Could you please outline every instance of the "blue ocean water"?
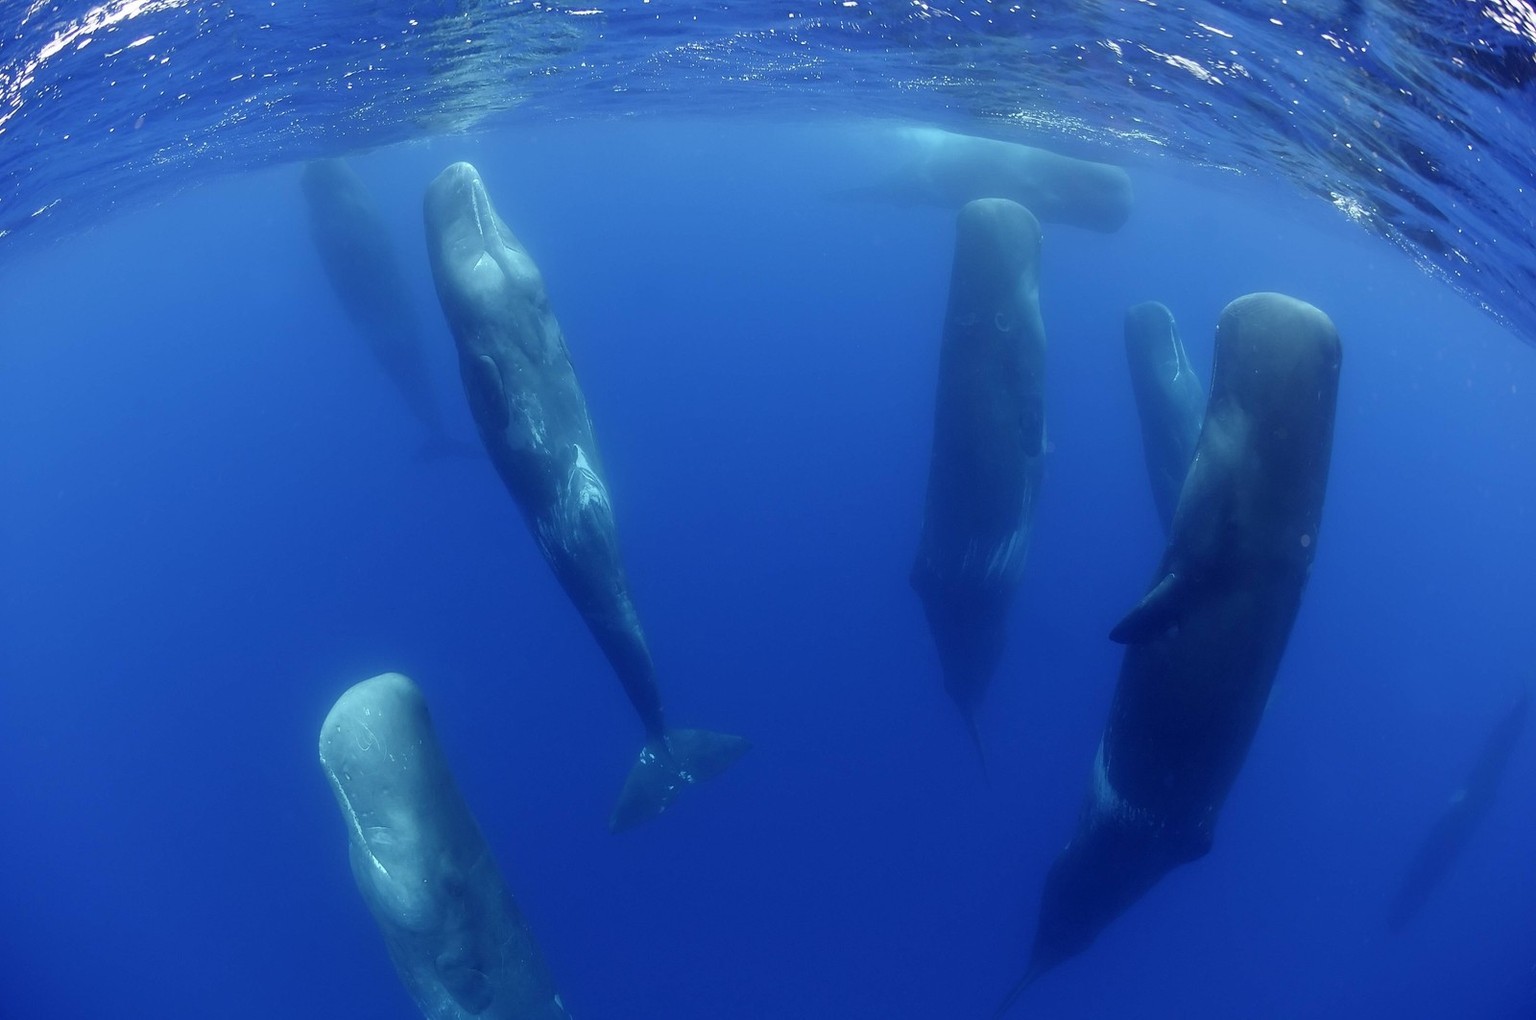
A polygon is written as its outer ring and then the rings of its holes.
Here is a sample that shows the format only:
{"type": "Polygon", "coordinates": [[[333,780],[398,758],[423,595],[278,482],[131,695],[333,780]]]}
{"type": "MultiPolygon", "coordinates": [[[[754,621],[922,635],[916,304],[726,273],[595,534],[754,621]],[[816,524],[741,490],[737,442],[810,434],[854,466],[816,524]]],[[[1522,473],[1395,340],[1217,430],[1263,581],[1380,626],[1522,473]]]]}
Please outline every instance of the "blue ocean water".
{"type": "MultiPolygon", "coordinates": [[[[661,70],[636,57],[667,34],[611,13],[590,72],[562,63],[571,88],[488,102],[484,83],[403,123],[401,89],[447,89],[442,68],[401,60],[364,105],[309,87],[298,55],[267,114],[221,121],[206,110],[245,102],[222,63],[362,45],[356,22],[312,4],[294,25],[227,37],[218,20],[261,22],[237,6],[109,3],[123,44],[150,18],[199,17],[186,58],[124,78],[154,93],[174,70],[206,85],[200,114],[148,114],[133,143],[66,144],[44,128],[125,106],[86,74],[79,92],[22,94],[4,134],[9,258],[0,277],[7,341],[0,349],[0,667],[0,1017],[413,1017],[347,867],[344,830],[314,754],[320,719],[347,685],[392,668],[419,681],[458,779],[576,1017],[984,1017],[1025,965],[1042,877],[1073,828],[1121,655],[1104,635],[1142,592],[1161,548],[1119,334],[1125,307],[1152,298],[1170,305],[1203,376],[1218,312],[1239,293],[1280,289],[1328,311],[1346,347],[1333,464],[1316,564],[1268,712],[1205,859],[1172,873],[1085,952],[1029,989],[1021,1017],[1523,1017],[1536,1015],[1533,740],[1517,748],[1500,797],[1413,927],[1390,935],[1386,905],[1412,854],[1534,660],[1536,368],[1522,339],[1327,204],[1275,183],[1317,167],[1304,132],[1262,172],[1222,173],[1259,152],[1219,134],[1160,159],[1124,139],[1137,197],[1130,223],[1113,236],[1047,227],[1041,298],[1050,347],[1047,411],[1052,448],[1005,659],[982,717],[986,777],[941,686],[933,646],[907,579],[922,514],[938,345],[953,245],[952,213],[843,203],[834,194],[880,169],[857,131],[873,114],[994,128],[948,100],[986,90],[969,58],[952,91],[904,86],[950,53],[897,5],[870,13],[882,34],[819,89],[785,87],[784,37],[753,35],[710,6],[731,45],[702,46],[677,27],[661,70]],[[627,563],[673,721],[747,734],[752,754],[651,825],[613,837],[604,824],[641,739],[632,711],[486,462],[419,460],[420,435],[328,288],[308,234],[294,159],[349,152],[386,216],[432,350],[435,387],[457,437],[475,437],[425,263],[421,190],[450,161],[469,158],[544,273],[602,443],[627,563]],[[445,111],[498,115],[453,134],[445,111]]],[[[1520,205],[1488,198],[1498,214],[1461,282],[1516,322],[1524,299],[1478,283],[1522,273],[1520,205]]],[[[482,9],[416,6],[415,18],[470,18],[558,43],[548,24],[588,26],[596,16],[526,4],[504,23],[482,9]]],[[[0,55],[9,67],[19,46],[86,14],[34,6],[0,55]]],[[[1067,29],[1143,27],[1150,10],[1091,5],[1067,29]]],[[[1529,123],[1506,112],[1479,132],[1515,152],[1529,123]]],[[[824,14],[808,37],[824,62],[848,28],[824,14]]],[[[1040,140],[1103,157],[1106,136],[1051,132],[1040,140]]],[[[1029,46],[1036,36],[976,28],[974,45],[1029,46]]],[[[1056,113],[1093,121],[1107,94],[1059,104],[1056,113]]],[[[1412,11],[1355,5],[1378,22],[1412,11]]]]}

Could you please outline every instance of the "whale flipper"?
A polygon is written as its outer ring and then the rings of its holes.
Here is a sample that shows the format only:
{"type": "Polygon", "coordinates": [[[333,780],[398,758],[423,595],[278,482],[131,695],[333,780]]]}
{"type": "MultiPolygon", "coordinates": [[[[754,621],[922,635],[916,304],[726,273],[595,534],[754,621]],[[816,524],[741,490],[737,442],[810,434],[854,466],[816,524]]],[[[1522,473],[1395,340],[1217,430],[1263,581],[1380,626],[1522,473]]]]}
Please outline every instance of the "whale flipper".
{"type": "Polygon", "coordinates": [[[504,431],[511,420],[504,387],[497,365],[491,357],[482,354],[471,359],[462,359],[464,381],[469,401],[476,420],[484,427],[494,432],[504,431]]]}
{"type": "Polygon", "coordinates": [[[1188,584],[1180,574],[1169,572],[1148,593],[1111,631],[1110,640],[1122,644],[1141,644],[1156,638],[1177,624],[1188,597],[1188,584]]]}
{"type": "Polygon", "coordinates": [[[647,741],[629,774],[610,822],[610,831],[617,832],[626,830],[658,816],[670,806],[680,788],[711,779],[721,774],[750,748],[750,742],[739,736],[695,729],[670,730],[662,741],[647,741]]]}
{"type": "Polygon", "coordinates": [[[490,1006],[494,999],[494,989],[487,974],[474,966],[465,958],[467,954],[460,950],[440,955],[435,962],[435,968],[439,981],[455,1002],[468,1013],[478,1016],[490,1006]]]}

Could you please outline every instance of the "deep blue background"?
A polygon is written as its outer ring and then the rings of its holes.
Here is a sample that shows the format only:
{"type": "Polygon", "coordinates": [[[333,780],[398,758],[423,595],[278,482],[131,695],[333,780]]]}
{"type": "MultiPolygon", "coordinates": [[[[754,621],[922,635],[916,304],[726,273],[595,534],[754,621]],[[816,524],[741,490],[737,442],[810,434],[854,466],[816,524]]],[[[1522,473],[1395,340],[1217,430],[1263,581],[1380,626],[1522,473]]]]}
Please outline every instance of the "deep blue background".
{"type": "Polygon", "coordinates": [[[488,462],[416,460],[419,433],[330,294],[311,246],[292,166],[203,188],[60,244],[0,278],[0,478],[0,1017],[413,1017],[347,869],[344,832],[315,757],[319,721],[345,686],[387,668],[409,672],[428,694],[444,747],[577,1018],[983,1017],[1023,967],[1044,869],[1071,832],[1119,661],[1106,630],[1139,595],[1160,549],[1121,346],[1121,314],[1133,301],[1164,300],[1203,374],[1223,304],[1248,290],[1282,289],[1330,312],[1346,346],[1333,469],[1315,572],[1266,718],[1205,860],[1171,875],[1081,957],[1039,982],[1024,1003],[1051,1017],[1526,1017],[1536,1011],[1535,738],[1522,741],[1499,802],[1408,933],[1387,934],[1384,907],[1412,851],[1536,658],[1536,361],[1529,350],[1327,209],[1231,179],[1136,167],[1137,211],[1117,236],[1048,227],[1041,298],[1050,342],[1049,463],[1007,655],[981,722],[993,763],[985,782],[939,681],[932,645],[906,578],[919,526],[953,223],[947,212],[838,204],[826,196],[878,169],[852,128],[694,123],[555,127],[397,148],[355,161],[389,218],[433,352],[437,387],[458,436],[474,438],[426,268],[418,208],[424,184],[453,158],[477,163],[500,210],[542,267],[596,423],[635,592],[674,722],[746,733],[756,750],[655,825],[615,838],[604,826],[641,733],[606,664],[554,582],[488,462]]]}

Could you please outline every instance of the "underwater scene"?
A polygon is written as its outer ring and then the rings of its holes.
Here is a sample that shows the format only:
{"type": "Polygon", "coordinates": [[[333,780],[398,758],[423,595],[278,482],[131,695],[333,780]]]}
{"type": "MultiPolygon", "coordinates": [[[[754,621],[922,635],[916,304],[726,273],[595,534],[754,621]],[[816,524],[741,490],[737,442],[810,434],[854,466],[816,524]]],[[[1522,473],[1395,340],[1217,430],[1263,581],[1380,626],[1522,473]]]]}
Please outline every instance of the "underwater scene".
{"type": "Polygon", "coordinates": [[[12,0],[0,21],[0,1020],[355,1018],[448,1020],[950,1018],[1536,1018],[1536,741],[1526,722],[1536,648],[1536,228],[1536,6],[1523,0],[1183,3],[667,2],[12,0]]]}

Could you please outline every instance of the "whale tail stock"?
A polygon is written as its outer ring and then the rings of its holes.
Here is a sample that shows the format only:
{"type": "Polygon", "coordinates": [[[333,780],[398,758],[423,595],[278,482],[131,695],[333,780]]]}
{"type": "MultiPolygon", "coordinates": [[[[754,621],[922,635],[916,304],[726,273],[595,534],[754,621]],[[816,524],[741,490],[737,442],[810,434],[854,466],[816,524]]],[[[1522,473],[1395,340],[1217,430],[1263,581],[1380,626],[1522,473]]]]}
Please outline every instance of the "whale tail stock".
{"type": "Polygon", "coordinates": [[[681,788],[711,779],[721,774],[750,748],[750,743],[743,737],[703,730],[677,729],[668,731],[662,739],[647,741],[629,774],[610,822],[610,831],[617,832],[632,828],[661,814],[672,802],[681,788]]]}
{"type": "Polygon", "coordinates": [[[992,1015],[992,1020],[1001,1020],[1011,1009],[1023,992],[1047,969],[1033,962],[1024,975],[1010,990],[998,1006],[992,1015]]]}
{"type": "Polygon", "coordinates": [[[984,780],[990,782],[990,771],[988,765],[988,760],[974,709],[968,709],[962,708],[962,715],[969,737],[977,756],[984,780]]]}

